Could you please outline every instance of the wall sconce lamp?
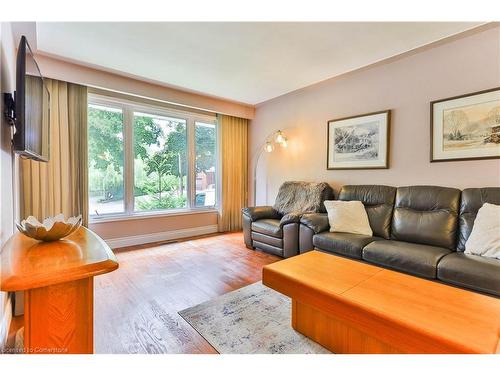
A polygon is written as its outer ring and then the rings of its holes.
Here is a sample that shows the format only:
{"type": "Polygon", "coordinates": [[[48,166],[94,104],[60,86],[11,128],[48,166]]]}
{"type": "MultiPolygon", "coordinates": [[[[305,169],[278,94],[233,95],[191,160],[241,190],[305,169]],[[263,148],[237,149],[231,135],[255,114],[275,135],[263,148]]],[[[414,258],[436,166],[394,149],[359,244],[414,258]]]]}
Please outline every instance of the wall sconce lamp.
{"type": "Polygon", "coordinates": [[[256,201],[257,177],[257,169],[260,158],[264,151],[270,153],[274,151],[276,144],[284,148],[288,147],[288,139],[282,131],[278,130],[278,131],[274,132],[267,136],[265,141],[263,145],[258,149],[258,153],[256,156],[256,162],[255,160],[253,175],[254,179],[253,202],[255,207],[256,201]]]}

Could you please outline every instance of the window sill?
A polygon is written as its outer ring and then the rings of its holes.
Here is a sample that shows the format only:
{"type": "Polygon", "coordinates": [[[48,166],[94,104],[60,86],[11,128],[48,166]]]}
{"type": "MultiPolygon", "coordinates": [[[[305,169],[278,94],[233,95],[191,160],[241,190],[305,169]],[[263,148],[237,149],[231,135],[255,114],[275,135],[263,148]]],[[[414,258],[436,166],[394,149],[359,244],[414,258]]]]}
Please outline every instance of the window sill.
{"type": "Polygon", "coordinates": [[[218,213],[218,210],[215,206],[210,208],[182,209],[176,210],[156,212],[151,212],[128,214],[105,215],[98,217],[90,217],[89,222],[91,224],[95,224],[111,222],[124,221],[135,220],[152,219],[164,217],[184,216],[188,215],[210,213],[218,213]]]}

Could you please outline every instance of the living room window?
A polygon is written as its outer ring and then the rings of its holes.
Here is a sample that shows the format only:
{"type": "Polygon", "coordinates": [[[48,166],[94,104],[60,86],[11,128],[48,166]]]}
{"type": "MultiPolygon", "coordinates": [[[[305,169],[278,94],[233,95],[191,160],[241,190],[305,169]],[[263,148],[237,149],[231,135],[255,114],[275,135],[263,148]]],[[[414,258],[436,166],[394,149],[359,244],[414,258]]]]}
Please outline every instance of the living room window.
{"type": "Polygon", "coordinates": [[[123,109],[109,105],[89,104],[88,109],[88,136],[89,170],[88,176],[89,186],[89,211],[91,215],[117,214],[125,212],[124,199],[124,160],[123,109]]]}
{"type": "Polygon", "coordinates": [[[217,125],[215,116],[109,97],[89,93],[88,116],[89,186],[89,211],[92,220],[110,219],[155,214],[166,214],[174,212],[215,208],[217,203],[217,125]]]}
{"type": "Polygon", "coordinates": [[[198,122],[195,122],[195,160],[196,186],[195,207],[201,207],[214,206],[216,201],[216,127],[214,123],[198,122]]]}
{"type": "Polygon", "coordinates": [[[179,118],[166,117],[149,113],[134,112],[134,130],[133,134],[134,146],[134,208],[135,212],[157,210],[187,208],[187,171],[188,167],[187,158],[187,120],[179,118]]]}

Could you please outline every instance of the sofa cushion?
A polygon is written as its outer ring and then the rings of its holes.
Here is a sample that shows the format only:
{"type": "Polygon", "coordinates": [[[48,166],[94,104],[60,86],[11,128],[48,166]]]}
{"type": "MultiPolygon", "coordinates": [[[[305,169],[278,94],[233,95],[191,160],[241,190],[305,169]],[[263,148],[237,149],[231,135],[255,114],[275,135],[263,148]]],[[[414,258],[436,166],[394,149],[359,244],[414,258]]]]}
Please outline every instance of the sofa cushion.
{"type": "Polygon", "coordinates": [[[364,248],[362,254],[362,258],[367,261],[400,271],[427,278],[436,278],[437,265],[440,259],[451,252],[447,248],[405,242],[390,240],[381,240],[370,243],[364,248]]]}
{"type": "Polygon", "coordinates": [[[282,238],[283,234],[282,232],[282,228],[280,225],[280,220],[276,219],[263,219],[252,222],[251,227],[252,230],[263,234],[279,238],[282,238]]]}
{"type": "Polygon", "coordinates": [[[484,203],[488,203],[500,205],[500,187],[488,187],[484,188],[469,188],[462,191],[460,207],[460,211],[458,225],[458,234],[457,251],[464,251],[466,242],[471,233],[475,218],[479,209],[483,206],[484,203]]]}
{"type": "Polygon", "coordinates": [[[381,238],[357,234],[334,232],[322,232],[322,233],[314,235],[313,242],[314,247],[321,250],[342,255],[353,258],[361,259],[363,247],[372,242],[381,238]]]}
{"type": "Polygon", "coordinates": [[[465,254],[474,255],[478,255],[486,257],[495,258],[500,260],[500,205],[485,203],[479,210],[475,219],[473,228],[467,241],[466,244],[465,254]]]}
{"type": "Polygon", "coordinates": [[[333,199],[333,190],[326,182],[317,183],[313,182],[295,181],[287,181],[282,184],[279,189],[274,206],[273,206],[276,211],[283,215],[290,213],[319,212],[326,212],[323,202],[326,200],[333,199]]]}
{"type": "Polygon", "coordinates": [[[365,208],[361,201],[345,201],[334,200],[330,201],[325,201],[324,203],[328,213],[328,218],[330,226],[329,232],[338,232],[367,235],[371,237],[373,234],[365,208]]]}
{"type": "Polygon", "coordinates": [[[491,258],[486,258],[475,255],[468,255],[461,252],[454,252],[442,258],[438,265],[437,276],[439,280],[456,285],[500,296],[500,260],[491,258]]]}
{"type": "Polygon", "coordinates": [[[460,196],[461,192],[457,189],[451,188],[432,186],[411,186],[397,188],[394,212],[393,216],[391,236],[394,240],[404,241],[454,249],[456,241],[457,223],[460,196]]]}
{"type": "Polygon", "coordinates": [[[363,202],[369,219],[370,225],[374,235],[388,239],[390,238],[390,234],[392,215],[396,192],[396,188],[382,185],[346,185],[341,188],[338,200],[350,201],[357,200],[363,202]]]}

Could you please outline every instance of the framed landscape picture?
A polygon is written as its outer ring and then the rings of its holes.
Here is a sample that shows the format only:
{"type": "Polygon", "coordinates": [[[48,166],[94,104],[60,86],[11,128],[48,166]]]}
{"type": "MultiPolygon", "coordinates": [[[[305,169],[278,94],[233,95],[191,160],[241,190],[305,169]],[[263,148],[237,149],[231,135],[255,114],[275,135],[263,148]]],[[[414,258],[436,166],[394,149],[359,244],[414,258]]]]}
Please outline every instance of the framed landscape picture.
{"type": "Polygon", "coordinates": [[[389,168],[389,150],[390,128],[390,110],[371,113],[328,121],[327,126],[328,133],[327,142],[327,169],[385,169],[389,168]]]}
{"type": "Polygon", "coordinates": [[[431,147],[430,162],[500,158],[500,88],[487,90],[431,102],[431,147]]]}

